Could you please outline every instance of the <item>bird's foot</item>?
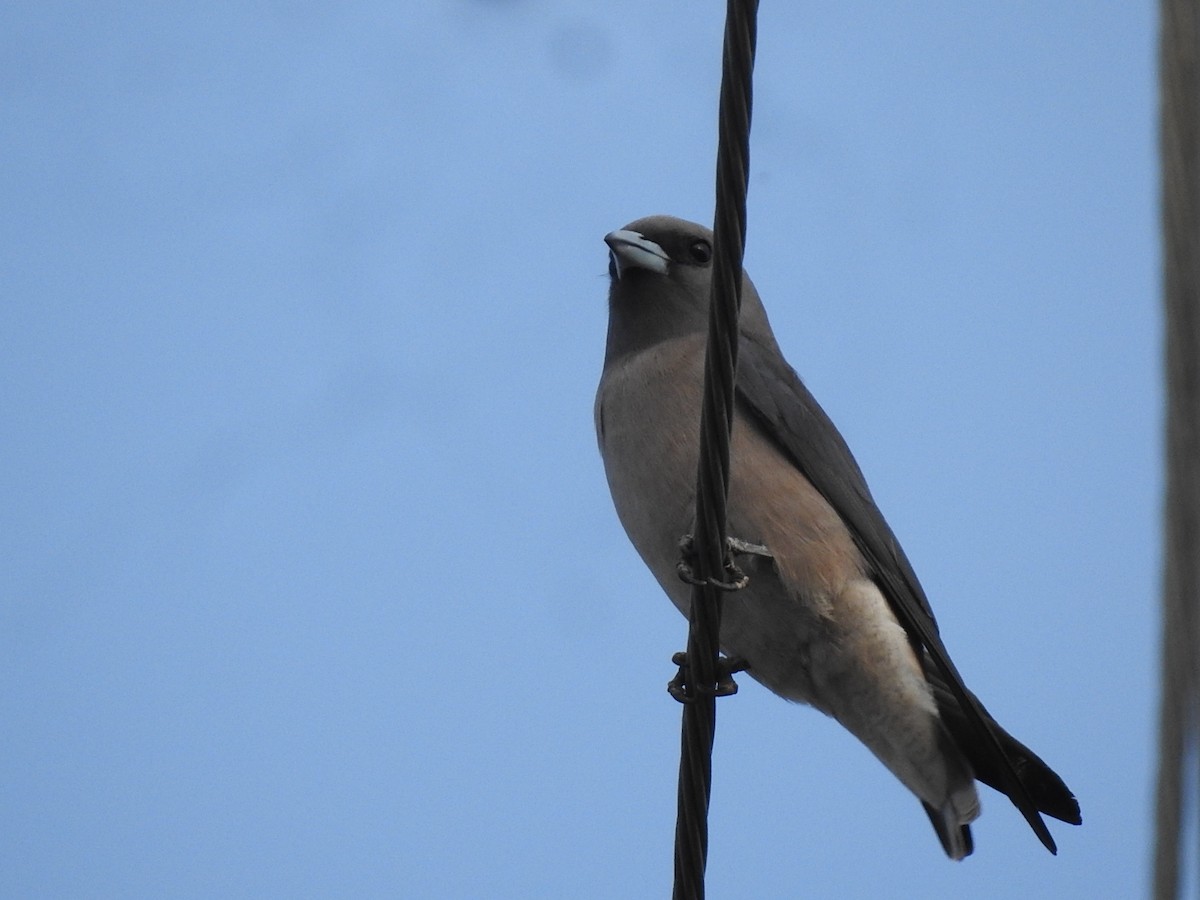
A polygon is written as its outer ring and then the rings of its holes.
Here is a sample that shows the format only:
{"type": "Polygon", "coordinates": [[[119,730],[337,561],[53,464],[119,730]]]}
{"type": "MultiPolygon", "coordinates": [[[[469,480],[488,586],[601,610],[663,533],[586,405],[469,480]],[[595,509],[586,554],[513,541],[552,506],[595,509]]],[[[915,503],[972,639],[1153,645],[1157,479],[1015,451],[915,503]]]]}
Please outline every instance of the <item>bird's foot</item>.
{"type": "Polygon", "coordinates": [[[722,590],[731,591],[740,590],[748,584],[750,578],[733,562],[736,556],[755,556],[772,559],[773,555],[765,545],[748,542],[732,536],[726,538],[726,551],[724,561],[726,580],[711,578],[699,578],[695,573],[694,563],[696,554],[693,534],[686,534],[679,541],[681,558],[677,565],[677,573],[681,580],[693,585],[709,584],[722,590]]]}
{"type": "MultiPolygon", "coordinates": [[[[716,685],[711,689],[714,696],[729,696],[737,693],[738,687],[733,678],[734,674],[749,668],[748,662],[740,657],[717,656],[715,670],[716,685]]],[[[671,659],[679,668],[678,673],[667,685],[668,692],[680,703],[692,702],[696,695],[695,689],[688,679],[689,666],[687,654],[683,652],[676,652],[671,659]]]]}

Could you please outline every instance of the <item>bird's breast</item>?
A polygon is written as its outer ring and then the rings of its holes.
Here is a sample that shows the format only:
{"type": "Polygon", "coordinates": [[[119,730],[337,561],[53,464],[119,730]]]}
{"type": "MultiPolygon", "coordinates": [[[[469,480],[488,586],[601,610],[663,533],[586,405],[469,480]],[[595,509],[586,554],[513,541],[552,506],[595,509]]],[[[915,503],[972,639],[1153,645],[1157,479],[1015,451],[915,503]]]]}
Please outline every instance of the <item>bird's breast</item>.
{"type": "Polygon", "coordinates": [[[687,593],[674,575],[679,538],[691,531],[698,449],[703,367],[704,339],[702,335],[673,340],[621,359],[606,368],[598,389],[595,407],[597,436],[607,478],[618,517],[639,554],[678,605],[685,610],[687,593]]]}

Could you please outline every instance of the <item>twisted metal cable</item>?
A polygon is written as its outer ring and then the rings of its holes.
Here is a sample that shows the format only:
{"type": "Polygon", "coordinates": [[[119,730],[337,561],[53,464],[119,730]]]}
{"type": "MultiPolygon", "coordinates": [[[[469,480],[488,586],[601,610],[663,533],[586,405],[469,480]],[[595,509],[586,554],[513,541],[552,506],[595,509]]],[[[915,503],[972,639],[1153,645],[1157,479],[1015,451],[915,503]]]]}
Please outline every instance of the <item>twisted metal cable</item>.
{"type": "Polygon", "coordinates": [[[699,461],[697,474],[694,571],[702,583],[693,588],[687,651],[688,702],[684,704],[676,823],[674,900],[703,900],[708,842],[707,816],[711,791],[711,758],[715,732],[715,707],[721,610],[720,589],[713,583],[725,579],[727,499],[737,357],[737,344],[746,220],[746,198],[749,167],[749,139],[758,0],[727,0],[720,99],[714,248],[699,461]]]}
{"type": "Polygon", "coordinates": [[[1154,865],[1154,897],[1158,900],[1174,900],[1182,892],[1182,833],[1191,791],[1200,791],[1200,659],[1200,13],[1194,0],[1160,0],[1160,46],[1159,51],[1161,192],[1165,334],[1165,372],[1167,381],[1165,526],[1162,592],[1162,659],[1154,865]]]}

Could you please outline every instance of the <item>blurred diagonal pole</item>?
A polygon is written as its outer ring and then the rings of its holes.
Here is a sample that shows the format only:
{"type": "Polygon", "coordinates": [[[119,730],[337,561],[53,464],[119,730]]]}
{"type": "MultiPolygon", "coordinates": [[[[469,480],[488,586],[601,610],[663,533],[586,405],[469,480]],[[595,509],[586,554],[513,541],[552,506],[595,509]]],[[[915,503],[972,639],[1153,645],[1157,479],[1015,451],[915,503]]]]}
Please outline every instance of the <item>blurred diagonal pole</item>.
{"type": "MultiPolygon", "coordinates": [[[[1162,660],[1154,870],[1155,900],[1176,900],[1183,885],[1183,832],[1189,806],[1189,790],[1200,794],[1200,643],[1200,13],[1197,0],[1160,0],[1160,42],[1159,51],[1161,195],[1166,380],[1167,384],[1165,533],[1162,614],[1162,660]]],[[[1192,857],[1192,866],[1200,866],[1200,845],[1192,857]]],[[[1200,804],[1193,795],[1190,805],[1194,814],[1200,804]]]]}
{"type": "Polygon", "coordinates": [[[683,713],[675,850],[674,900],[701,900],[703,896],[708,843],[707,815],[711,790],[711,759],[715,730],[721,591],[713,582],[725,580],[726,505],[729,482],[729,448],[733,414],[739,311],[745,234],[752,82],[758,0],[727,0],[720,99],[714,248],[697,488],[693,570],[700,583],[693,590],[687,647],[687,695],[683,713]]]}

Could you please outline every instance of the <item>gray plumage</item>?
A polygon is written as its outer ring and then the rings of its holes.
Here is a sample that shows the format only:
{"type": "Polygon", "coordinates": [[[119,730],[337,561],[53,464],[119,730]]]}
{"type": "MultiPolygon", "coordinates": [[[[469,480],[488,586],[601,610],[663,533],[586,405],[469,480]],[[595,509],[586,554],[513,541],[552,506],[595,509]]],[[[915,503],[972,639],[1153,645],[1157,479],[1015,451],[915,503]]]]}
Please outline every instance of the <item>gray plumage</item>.
{"type": "MultiPolygon", "coordinates": [[[[979,814],[976,778],[1007,794],[1051,852],[1056,848],[1039,812],[1078,825],[1080,808],[1060,778],[1031,751],[1001,729],[963,684],[942,642],[925,594],[899,544],[873,501],[863,475],[838,431],[782,356],[755,287],[744,274],[728,523],[729,535],[768,547],[772,558],[748,556],[738,560],[750,578],[749,587],[724,597],[721,649],[749,662],[749,674],[781,697],[810,705],[835,718],[858,738],[920,799],[948,855],[959,860],[973,851],[969,825],[979,814]]],[[[610,252],[610,315],[604,368],[595,403],[597,436],[614,504],[629,538],[674,604],[687,615],[691,590],[677,576],[678,539],[692,528],[713,235],[707,228],[672,217],[653,215],[606,236],[610,252]]]]}

